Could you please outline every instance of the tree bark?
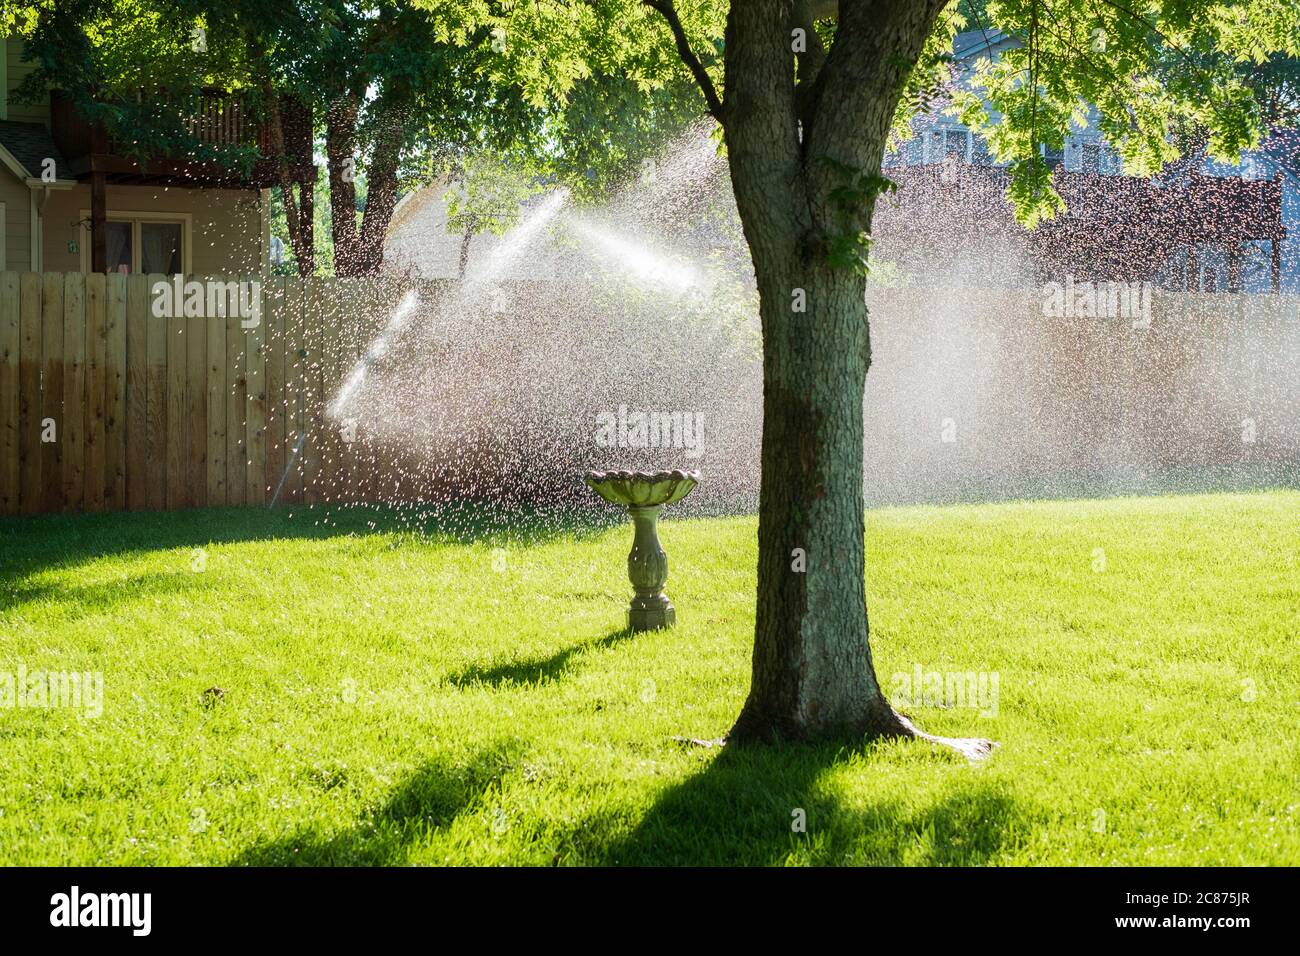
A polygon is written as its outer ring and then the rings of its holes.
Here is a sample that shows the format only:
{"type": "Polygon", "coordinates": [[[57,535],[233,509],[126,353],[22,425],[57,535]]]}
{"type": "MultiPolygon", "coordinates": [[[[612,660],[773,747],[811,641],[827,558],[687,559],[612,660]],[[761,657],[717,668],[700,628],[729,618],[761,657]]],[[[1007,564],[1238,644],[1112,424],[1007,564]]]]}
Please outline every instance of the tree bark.
{"type": "Polygon", "coordinates": [[[386,232],[396,206],[397,188],[397,172],[405,137],[398,109],[388,104],[381,104],[383,110],[368,172],[366,205],[360,235],[358,254],[360,274],[373,275],[381,272],[386,232]]]}
{"type": "Polygon", "coordinates": [[[336,97],[326,109],[326,143],[335,276],[354,276],[359,274],[358,239],[355,177],[356,127],[359,111],[359,100],[354,94],[344,93],[336,97]]]}
{"type": "Polygon", "coordinates": [[[764,343],[764,406],[759,525],[758,601],[750,694],[727,740],[735,743],[856,737],[918,736],[956,746],[972,757],[987,750],[987,741],[946,741],[921,733],[888,705],[872,663],[864,581],[863,399],[870,349],[864,275],[832,264],[828,242],[837,234],[869,230],[874,201],[864,203],[847,217],[832,195],[846,166],[865,174],[879,174],[885,143],[906,77],[935,21],[942,2],[845,0],[840,5],[837,37],[826,59],[795,82],[789,26],[807,16],[788,0],[733,2],[727,25],[723,117],[734,192],[757,278],[764,343]]]}
{"type": "Polygon", "coordinates": [[[794,272],[767,268],[759,286],[764,336],[764,415],[759,525],[758,601],[751,691],[732,733],[732,739],[811,739],[843,734],[889,735],[902,730],[881,692],[872,664],[864,589],[863,394],[870,352],[861,278],[813,259],[794,272]],[[793,295],[806,295],[807,312],[792,312],[793,295]]]}

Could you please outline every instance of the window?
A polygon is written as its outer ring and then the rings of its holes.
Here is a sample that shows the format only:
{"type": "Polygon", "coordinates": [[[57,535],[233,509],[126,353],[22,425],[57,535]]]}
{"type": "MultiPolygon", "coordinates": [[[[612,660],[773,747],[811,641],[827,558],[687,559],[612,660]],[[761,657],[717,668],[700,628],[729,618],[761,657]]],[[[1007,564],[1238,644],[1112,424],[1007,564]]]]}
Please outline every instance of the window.
{"type": "MultiPolygon", "coordinates": [[[[173,213],[126,213],[109,210],[106,226],[107,271],[117,273],[158,273],[168,275],[190,273],[189,252],[191,223],[189,214],[173,213]]],[[[82,271],[90,272],[92,254],[88,211],[82,210],[82,271]]]]}
{"type": "Polygon", "coordinates": [[[1084,174],[1114,176],[1120,174],[1121,168],[1118,154],[1103,142],[1094,141],[1081,144],[1078,151],[1078,170],[1084,174]]]}
{"type": "Polygon", "coordinates": [[[182,272],[182,225],[178,223],[165,223],[143,222],[140,224],[141,246],[141,271],[147,273],[178,274],[182,272]]]}

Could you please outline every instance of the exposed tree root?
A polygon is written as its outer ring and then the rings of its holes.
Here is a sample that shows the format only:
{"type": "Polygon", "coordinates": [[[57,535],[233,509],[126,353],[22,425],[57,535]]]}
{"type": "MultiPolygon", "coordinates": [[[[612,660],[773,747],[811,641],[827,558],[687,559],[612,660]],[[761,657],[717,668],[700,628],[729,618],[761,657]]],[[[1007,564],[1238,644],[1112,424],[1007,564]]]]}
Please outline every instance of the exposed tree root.
{"type": "Polygon", "coordinates": [[[949,738],[927,733],[915,726],[910,719],[897,711],[881,696],[877,696],[872,707],[875,736],[884,739],[897,738],[922,740],[957,751],[973,764],[987,757],[996,746],[995,742],[981,738],[949,738]]]}
{"type": "Polygon", "coordinates": [[[920,730],[906,717],[894,711],[894,716],[900,726],[900,732],[893,735],[907,738],[918,739],[949,748],[963,755],[970,763],[977,763],[989,756],[998,744],[990,740],[982,738],[950,738],[930,734],[920,730]]]}
{"type": "Polygon", "coordinates": [[[866,719],[842,728],[808,728],[789,721],[766,719],[747,707],[722,742],[728,745],[766,744],[785,742],[812,742],[816,740],[843,737],[859,741],[886,739],[917,739],[953,750],[963,755],[970,763],[977,763],[987,757],[998,746],[995,742],[982,738],[950,738],[926,733],[915,726],[910,719],[896,711],[883,697],[877,697],[866,719]]]}

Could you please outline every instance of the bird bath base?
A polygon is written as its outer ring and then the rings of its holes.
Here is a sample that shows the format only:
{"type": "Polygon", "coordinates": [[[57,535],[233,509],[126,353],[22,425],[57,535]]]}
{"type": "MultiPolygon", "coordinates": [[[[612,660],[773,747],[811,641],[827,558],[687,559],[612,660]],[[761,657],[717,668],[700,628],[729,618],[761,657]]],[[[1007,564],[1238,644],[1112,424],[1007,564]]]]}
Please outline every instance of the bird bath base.
{"type": "Polygon", "coordinates": [[[628,508],[634,522],[634,542],[628,557],[628,573],[635,592],[627,613],[627,625],[630,630],[641,631],[675,626],[675,608],[663,590],[667,577],[667,557],[660,544],[657,534],[657,521],[663,506],[648,506],[628,508]]]}
{"type": "Polygon", "coordinates": [[[663,507],[682,499],[693,489],[699,478],[698,473],[678,471],[653,473],[616,471],[587,473],[585,480],[605,501],[626,506],[634,522],[634,540],[628,559],[628,575],[635,592],[627,613],[627,627],[633,631],[644,631],[676,626],[675,608],[664,592],[668,574],[668,561],[657,536],[657,522],[663,507]]]}

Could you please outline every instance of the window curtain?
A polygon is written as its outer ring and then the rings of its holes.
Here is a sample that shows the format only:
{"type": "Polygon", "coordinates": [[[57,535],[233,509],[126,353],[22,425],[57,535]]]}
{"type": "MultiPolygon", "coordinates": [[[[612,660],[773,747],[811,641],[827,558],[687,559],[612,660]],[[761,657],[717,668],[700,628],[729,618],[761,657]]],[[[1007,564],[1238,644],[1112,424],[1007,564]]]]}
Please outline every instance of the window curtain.
{"type": "Polygon", "coordinates": [[[142,271],[149,273],[177,274],[181,271],[180,256],[180,235],[181,229],[179,225],[147,223],[141,225],[142,245],[142,271]]]}
{"type": "Polygon", "coordinates": [[[131,272],[131,260],[130,239],[131,231],[130,224],[125,222],[107,222],[105,232],[107,255],[107,264],[110,271],[123,272],[131,272]]]}

